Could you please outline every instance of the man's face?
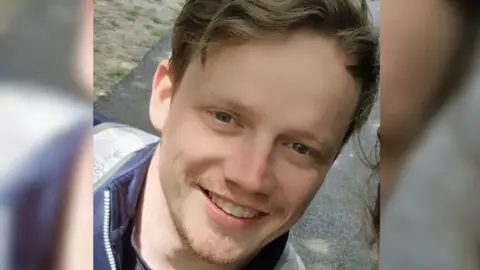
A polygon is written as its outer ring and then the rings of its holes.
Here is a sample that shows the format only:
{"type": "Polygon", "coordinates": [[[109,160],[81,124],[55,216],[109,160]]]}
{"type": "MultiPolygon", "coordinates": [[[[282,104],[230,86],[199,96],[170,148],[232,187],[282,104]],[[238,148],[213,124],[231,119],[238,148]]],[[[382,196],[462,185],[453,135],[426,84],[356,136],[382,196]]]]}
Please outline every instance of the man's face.
{"type": "MultiPolygon", "coordinates": [[[[285,41],[251,42],[240,46],[224,48],[209,57],[205,66],[196,57],[189,65],[171,103],[167,116],[158,117],[165,123],[155,125],[164,133],[159,152],[159,172],[162,189],[179,235],[192,249],[196,254],[211,262],[219,264],[236,262],[254,255],[264,246],[288,230],[301,216],[322,183],[329,168],[342,143],[357,101],[356,84],[345,68],[346,60],[342,51],[333,40],[300,32],[285,41]]],[[[151,113],[155,114],[155,106],[162,102],[154,100],[163,95],[161,90],[154,93],[151,105],[151,113]]],[[[165,75],[159,81],[170,79],[165,75]]],[[[152,115],[154,125],[157,117],[152,115]]]]}

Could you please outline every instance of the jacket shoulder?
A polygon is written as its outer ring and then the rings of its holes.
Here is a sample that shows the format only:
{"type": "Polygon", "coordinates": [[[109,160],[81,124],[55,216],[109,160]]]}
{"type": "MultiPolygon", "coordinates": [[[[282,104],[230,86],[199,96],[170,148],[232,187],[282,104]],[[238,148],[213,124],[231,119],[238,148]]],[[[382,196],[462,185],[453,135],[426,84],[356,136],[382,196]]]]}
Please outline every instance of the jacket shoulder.
{"type": "Polygon", "coordinates": [[[159,137],[130,126],[116,123],[103,123],[93,127],[93,146],[94,157],[93,180],[96,188],[112,176],[112,172],[114,172],[122,166],[128,158],[130,156],[137,151],[140,150],[153,143],[158,142],[159,137]]]}

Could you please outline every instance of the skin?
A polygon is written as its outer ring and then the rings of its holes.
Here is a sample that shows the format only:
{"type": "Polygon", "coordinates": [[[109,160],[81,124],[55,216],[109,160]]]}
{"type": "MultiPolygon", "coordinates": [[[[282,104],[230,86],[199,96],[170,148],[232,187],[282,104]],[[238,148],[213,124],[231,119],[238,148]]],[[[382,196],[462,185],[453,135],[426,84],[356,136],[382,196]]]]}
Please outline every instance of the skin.
{"type": "Polygon", "coordinates": [[[157,130],[163,132],[162,141],[155,153],[148,171],[138,222],[137,243],[145,260],[152,269],[236,269],[243,265],[265,245],[291,228],[302,215],[324,180],[325,176],[341,146],[358,98],[356,83],[345,67],[347,60],[344,53],[334,41],[309,33],[298,32],[285,41],[252,41],[243,45],[227,47],[208,58],[203,68],[198,57],[192,59],[180,84],[173,88],[167,60],[159,65],[154,79],[150,108],[151,121],[157,130]],[[243,229],[221,225],[207,213],[208,198],[202,193],[200,187],[224,196],[240,204],[267,213],[243,229]]]}
{"type": "Polygon", "coordinates": [[[76,53],[74,54],[75,58],[74,64],[75,62],[76,66],[74,67],[78,82],[84,91],[87,96],[92,100],[94,99],[93,88],[94,79],[93,76],[93,35],[94,31],[93,20],[93,0],[85,0],[83,5],[84,5],[83,11],[82,24],[80,24],[80,28],[77,42],[76,53]]]}
{"type": "MultiPolygon", "coordinates": [[[[69,192],[67,208],[65,212],[62,235],[60,238],[59,252],[56,263],[55,268],[61,270],[65,269],[74,270],[80,270],[93,269],[93,237],[84,237],[87,236],[93,236],[93,226],[84,226],[87,224],[93,224],[93,196],[92,173],[93,145],[92,138],[88,133],[81,150],[78,154],[78,159],[75,167],[72,172],[72,183],[69,192]]],[[[88,97],[93,97],[93,0],[85,0],[84,5],[83,27],[80,33],[79,38],[77,42],[78,46],[77,57],[77,73],[79,82],[88,97]]]]}
{"type": "Polygon", "coordinates": [[[87,236],[93,236],[93,226],[84,226],[87,224],[93,224],[93,215],[92,211],[93,207],[93,188],[91,182],[93,173],[92,168],[93,145],[91,138],[86,138],[84,144],[83,150],[79,153],[77,162],[73,172],[72,186],[70,188],[68,208],[63,226],[64,235],[61,239],[56,269],[61,270],[67,269],[76,270],[80,270],[93,269],[93,237],[84,237],[87,236]]]}
{"type": "Polygon", "coordinates": [[[387,1],[382,3],[382,17],[380,30],[381,56],[380,89],[382,89],[381,102],[381,126],[380,131],[382,143],[381,148],[381,156],[382,166],[380,171],[381,191],[381,204],[385,205],[394,189],[396,176],[408,151],[414,144],[420,136],[433,114],[428,114],[433,110],[437,111],[441,108],[433,109],[435,98],[438,94],[439,87],[452,55],[458,43],[461,26],[460,16],[447,1],[435,0],[416,1],[412,0],[398,1],[387,1]]]}

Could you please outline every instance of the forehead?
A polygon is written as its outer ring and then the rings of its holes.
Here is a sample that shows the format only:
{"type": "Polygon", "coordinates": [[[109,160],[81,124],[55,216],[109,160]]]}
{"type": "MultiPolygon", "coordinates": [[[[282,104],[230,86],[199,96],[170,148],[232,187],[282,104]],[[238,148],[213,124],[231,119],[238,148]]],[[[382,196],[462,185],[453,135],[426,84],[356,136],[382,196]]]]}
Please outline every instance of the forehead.
{"type": "Polygon", "coordinates": [[[313,131],[324,128],[328,126],[335,137],[345,129],[354,110],[357,100],[356,84],[354,79],[347,71],[345,66],[347,60],[343,51],[334,40],[319,36],[306,33],[299,33],[287,39],[283,40],[253,41],[242,45],[226,47],[208,56],[206,63],[203,67],[198,58],[193,60],[187,69],[182,81],[180,88],[191,100],[216,101],[223,101],[245,105],[258,120],[276,127],[280,129],[285,128],[307,129],[313,131]]]}

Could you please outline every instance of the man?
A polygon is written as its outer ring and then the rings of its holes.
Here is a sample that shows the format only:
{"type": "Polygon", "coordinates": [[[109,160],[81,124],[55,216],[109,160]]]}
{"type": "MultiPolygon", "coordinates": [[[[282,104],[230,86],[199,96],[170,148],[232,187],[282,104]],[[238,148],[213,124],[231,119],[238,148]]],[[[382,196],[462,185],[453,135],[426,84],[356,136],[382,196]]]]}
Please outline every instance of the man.
{"type": "Polygon", "coordinates": [[[153,80],[150,113],[152,124],[162,135],[161,142],[151,144],[122,160],[98,180],[94,197],[95,225],[95,269],[298,269],[299,265],[287,244],[288,231],[301,216],[321,185],[329,168],[345,143],[365,122],[377,93],[378,66],[376,57],[377,41],[373,33],[366,3],[358,5],[349,1],[289,0],[221,1],[202,0],[186,2],[174,24],[171,59],[160,62],[153,80]]]}

